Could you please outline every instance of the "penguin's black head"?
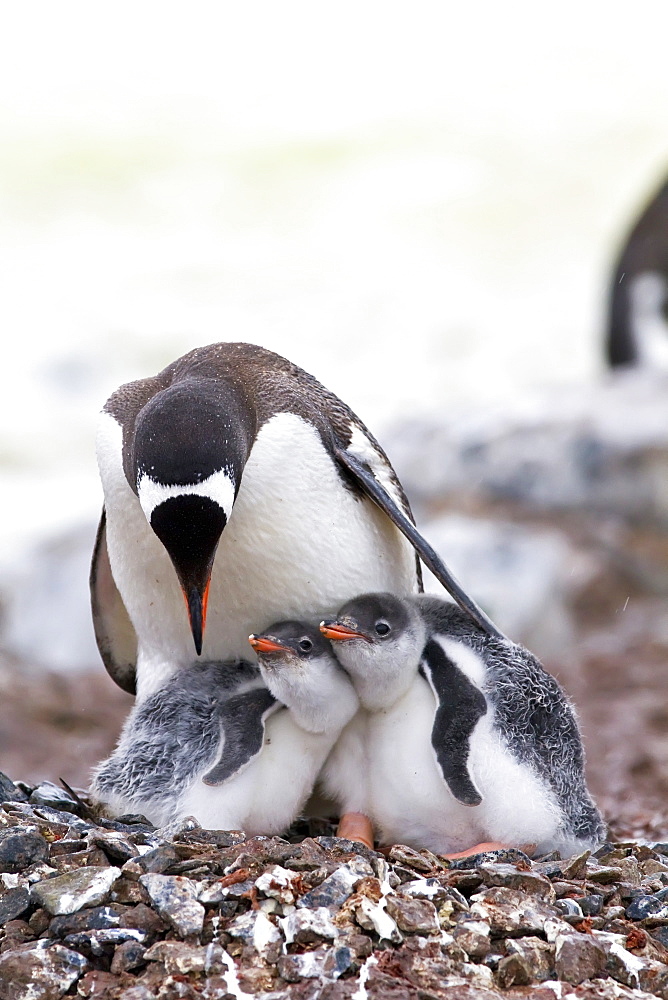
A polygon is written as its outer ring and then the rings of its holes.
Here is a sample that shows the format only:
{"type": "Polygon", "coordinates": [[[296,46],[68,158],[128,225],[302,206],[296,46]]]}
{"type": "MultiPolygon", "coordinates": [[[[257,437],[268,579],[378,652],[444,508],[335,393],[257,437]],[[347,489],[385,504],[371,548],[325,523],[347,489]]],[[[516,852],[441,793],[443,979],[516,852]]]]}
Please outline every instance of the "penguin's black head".
{"type": "Polygon", "coordinates": [[[388,593],[373,593],[360,596],[346,603],[339,611],[336,617],[324,620],[320,626],[320,630],[325,637],[336,642],[357,640],[368,643],[385,643],[394,640],[406,630],[410,622],[410,616],[407,606],[400,598],[388,593]]]}
{"type": "Polygon", "coordinates": [[[304,662],[312,657],[331,655],[329,645],[316,626],[311,626],[299,621],[284,621],[273,625],[262,635],[253,634],[249,636],[249,641],[255,651],[267,666],[272,666],[272,659],[281,662],[304,662]]]}
{"type": "Polygon", "coordinates": [[[182,380],[157,393],[139,413],[134,432],[132,463],[135,490],[148,521],[170,556],[184,595],[196,650],[201,653],[211,572],[219,540],[230,516],[255,432],[255,417],[245,398],[234,388],[219,380],[192,378],[182,380]]]}

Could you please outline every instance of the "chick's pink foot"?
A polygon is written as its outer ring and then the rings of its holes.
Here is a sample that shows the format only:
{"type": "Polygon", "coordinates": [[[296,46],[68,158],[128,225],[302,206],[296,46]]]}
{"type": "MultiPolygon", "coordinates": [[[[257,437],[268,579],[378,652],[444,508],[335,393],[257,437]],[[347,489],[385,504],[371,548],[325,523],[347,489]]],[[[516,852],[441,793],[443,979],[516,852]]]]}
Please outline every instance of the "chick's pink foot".
{"type": "Polygon", "coordinates": [[[355,812],[349,812],[341,816],[337,830],[338,837],[361,843],[372,850],[374,846],[373,828],[369,817],[364,814],[355,812]]]}

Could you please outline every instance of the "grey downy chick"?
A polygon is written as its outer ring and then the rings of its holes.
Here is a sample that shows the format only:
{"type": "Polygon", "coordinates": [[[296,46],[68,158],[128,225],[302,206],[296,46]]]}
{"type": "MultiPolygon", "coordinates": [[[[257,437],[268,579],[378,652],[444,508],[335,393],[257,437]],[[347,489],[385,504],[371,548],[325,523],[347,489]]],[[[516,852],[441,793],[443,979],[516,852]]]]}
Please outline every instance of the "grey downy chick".
{"type": "MultiPolygon", "coordinates": [[[[464,851],[484,840],[510,845],[534,844],[539,852],[557,849],[567,853],[600,843],[605,828],[585,784],[583,747],[573,707],[556,681],[528,650],[505,639],[490,637],[453,604],[423,595],[404,599],[382,593],[363,595],[345,604],[334,619],[323,621],[320,631],[331,640],[339,661],[350,676],[367,715],[362,749],[368,773],[366,810],[385,842],[399,842],[440,852],[464,851]]],[[[361,762],[346,759],[355,747],[340,741],[327,764],[325,786],[333,789],[345,784],[345,774],[361,762]]]]}
{"type": "Polygon", "coordinates": [[[95,793],[116,812],[140,811],[158,825],[193,814],[208,829],[243,829],[249,836],[281,833],[295,820],[313,788],[317,775],[340,731],[357,709],[357,694],[317,628],[294,622],[271,626],[268,635],[250,637],[258,655],[259,667],[249,664],[194,664],[173,676],[164,687],[136,706],[125,725],[117,750],[98,769],[94,784],[95,793]]]}

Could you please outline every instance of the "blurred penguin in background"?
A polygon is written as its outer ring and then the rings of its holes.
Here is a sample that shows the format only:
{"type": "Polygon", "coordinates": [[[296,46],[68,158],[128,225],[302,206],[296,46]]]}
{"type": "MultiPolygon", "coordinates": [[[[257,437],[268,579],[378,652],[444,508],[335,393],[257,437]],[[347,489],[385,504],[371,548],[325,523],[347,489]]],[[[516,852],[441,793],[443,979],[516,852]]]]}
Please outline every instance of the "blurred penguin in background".
{"type": "Polygon", "coordinates": [[[668,180],[666,180],[644,209],[630,231],[617,260],[610,289],[606,352],[609,365],[613,367],[632,365],[668,371],[668,180]]]}

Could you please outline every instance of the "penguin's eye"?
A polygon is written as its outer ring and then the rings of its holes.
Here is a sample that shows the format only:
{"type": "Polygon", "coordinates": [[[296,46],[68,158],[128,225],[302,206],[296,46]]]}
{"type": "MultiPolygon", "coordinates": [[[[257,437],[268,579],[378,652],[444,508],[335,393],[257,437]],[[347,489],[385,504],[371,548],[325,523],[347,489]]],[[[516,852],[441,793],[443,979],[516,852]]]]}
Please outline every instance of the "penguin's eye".
{"type": "Polygon", "coordinates": [[[305,637],[299,641],[298,646],[301,651],[306,653],[311,651],[313,647],[313,642],[309,639],[305,637]]]}
{"type": "Polygon", "coordinates": [[[375,628],[376,633],[380,636],[385,636],[391,631],[389,624],[382,620],[376,623],[375,628]]]}

